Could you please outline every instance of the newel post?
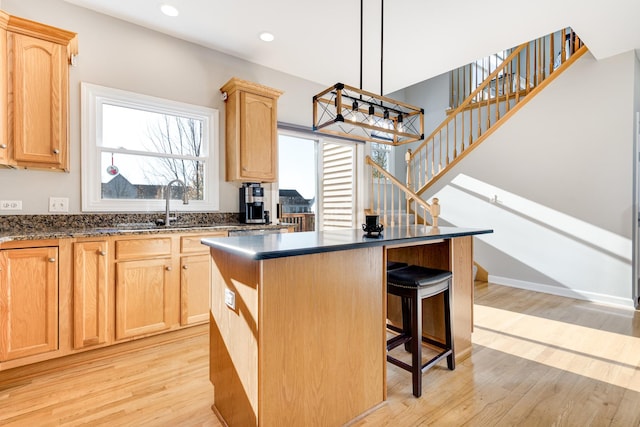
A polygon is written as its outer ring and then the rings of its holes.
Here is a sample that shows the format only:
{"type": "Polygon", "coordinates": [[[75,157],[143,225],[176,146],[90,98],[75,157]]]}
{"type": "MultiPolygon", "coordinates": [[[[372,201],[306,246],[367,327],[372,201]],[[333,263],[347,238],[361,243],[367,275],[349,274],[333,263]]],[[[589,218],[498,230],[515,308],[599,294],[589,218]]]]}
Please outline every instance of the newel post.
{"type": "Polygon", "coordinates": [[[440,214],[440,210],[439,199],[437,198],[433,198],[430,210],[433,222],[432,225],[434,227],[438,227],[438,218],[440,214]]]}

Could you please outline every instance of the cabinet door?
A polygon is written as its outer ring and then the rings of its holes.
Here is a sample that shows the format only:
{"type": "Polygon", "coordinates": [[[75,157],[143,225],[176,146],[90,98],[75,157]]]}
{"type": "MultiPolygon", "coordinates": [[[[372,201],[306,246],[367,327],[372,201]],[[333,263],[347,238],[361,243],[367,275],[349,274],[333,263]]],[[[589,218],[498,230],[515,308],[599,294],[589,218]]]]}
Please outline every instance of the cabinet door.
{"type": "Polygon", "coordinates": [[[74,304],[73,308],[74,342],[74,349],[106,343],[108,338],[107,317],[107,294],[108,272],[107,241],[97,241],[95,242],[74,242],[74,278],[73,286],[74,304]]]}
{"type": "Polygon", "coordinates": [[[188,325],[201,322],[206,322],[209,318],[210,296],[210,254],[202,254],[204,255],[185,256],[181,257],[181,325],[188,325]]]}
{"type": "Polygon", "coordinates": [[[276,180],[277,133],[276,128],[276,101],[272,98],[247,92],[240,92],[240,155],[241,175],[242,179],[266,182],[272,182],[276,180]]]}
{"type": "Polygon", "coordinates": [[[172,302],[171,281],[171,260],[167,258],[117,262],[116,271],[116,339],[122,339],[161,331],[169,329],[171,325],[171,306],[172,302]]]}
{"type": "MultiPolygon", "coordinates": [[[[8,134],[7,127],[8,113],[7,109],[8,105],[7,90],[7,66],[0,66],[0,165],[5,165],[9,164],[8,134]]],[[[6,30],[0,28],[0,58],[7,58],[6,30]]]]}
{"type": "Polygon", "coordinates": [[[40,248],[14,249],[0,251],[0,362],[56,350],[58,345],[58,247],[42,247],[40,248]]]}
{"type": "Polygon", "coordinates": [[[24,35],[9,33],[10,45],[12,50],[10,76],[13,84],[9,89],[9,103],[13,108],[13,125],[10,124],[14,146],[14,157],[18,165],[50,167],[67,169],[67,126],[68,68],[65,54],[66,48],[62,45],[24,35]]]}

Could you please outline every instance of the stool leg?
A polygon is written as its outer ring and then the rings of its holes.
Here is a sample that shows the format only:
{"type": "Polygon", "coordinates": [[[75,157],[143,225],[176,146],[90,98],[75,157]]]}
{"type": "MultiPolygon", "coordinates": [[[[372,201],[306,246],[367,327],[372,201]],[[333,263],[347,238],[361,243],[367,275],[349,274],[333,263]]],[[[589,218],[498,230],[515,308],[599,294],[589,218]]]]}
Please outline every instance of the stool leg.
{"type": "MultiPolygon", "coordinates": [[[[406,297],[401,297],[402,324],[403,332],[405,334],[408,336],[412,336],[412,326],[411,322],[412,316],[411,299],[406,297]]],[[[404,345],[405,351],[411,352],[411,342],[407,341],[404,345]]]]}
{"type": "Polygon", "coordinates": [[[455,355],[453,342],[453,338],[451,318],[451,299],[450,290],[444,291],[444,293],[445,323],[445,344],[448,349],[451,349],[451,354],[447,356],[447,365],[449,370],[455,370],[455,355]]]}
{"type": "Polygon", "coordinates": [[[418,296],[417,292],[412,300],[411,323],[411,342],[410,340],[412,357],[412,373],[413,393],[415,397],[420,397],[422,392],[422,300],[418,296]]]}

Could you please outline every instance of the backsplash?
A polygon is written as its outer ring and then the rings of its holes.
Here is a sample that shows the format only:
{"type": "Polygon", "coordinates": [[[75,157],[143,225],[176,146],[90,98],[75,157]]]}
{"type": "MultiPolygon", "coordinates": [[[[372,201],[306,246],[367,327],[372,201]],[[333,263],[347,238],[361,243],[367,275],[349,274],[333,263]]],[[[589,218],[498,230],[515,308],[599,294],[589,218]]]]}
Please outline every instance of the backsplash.
{"type": "MultiPolygon", "coordinates": [[[[110,214],[81,214],[59,215],[0,215],[0,231],[38,231],[52,229],[77,229],[101,227],[113,227],[124,224],[154,223],[158,219],[164,218],[162,213],[141,214],[110,214]]],[[[239,213],[177,213],[177,223],[198,225],[237,224],[239,220],[239,213]]]]}

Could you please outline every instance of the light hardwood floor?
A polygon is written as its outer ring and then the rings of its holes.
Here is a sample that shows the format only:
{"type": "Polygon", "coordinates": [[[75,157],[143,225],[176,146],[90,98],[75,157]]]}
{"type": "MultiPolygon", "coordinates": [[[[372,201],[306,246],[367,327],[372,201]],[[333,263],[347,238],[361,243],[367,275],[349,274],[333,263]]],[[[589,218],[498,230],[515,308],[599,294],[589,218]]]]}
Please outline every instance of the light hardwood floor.
{"type": "MultiPolygon", "coordinates": [[[[448,371],[444,363],[425,374],[422,398],[412,397],[409,373],[388,364],[388,401],[352,425],[365,426],[640,426],[640,313],[549,295],[478,283],[476,288],[475,327],[472,357],[459,364],[455,371],[448,371]]],[[[204,335],[134,353],[69,368],[61,372],[44,374],[0,388],[0,425],[15,426],[93,425],[124,426],[220,426],[210,408],[213,398],[208,376],[208,338],[204,335]]]]}

